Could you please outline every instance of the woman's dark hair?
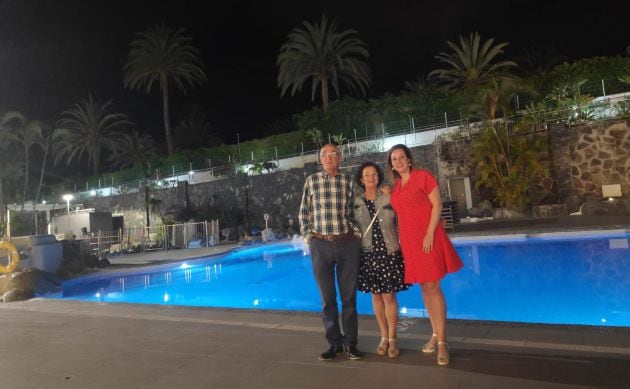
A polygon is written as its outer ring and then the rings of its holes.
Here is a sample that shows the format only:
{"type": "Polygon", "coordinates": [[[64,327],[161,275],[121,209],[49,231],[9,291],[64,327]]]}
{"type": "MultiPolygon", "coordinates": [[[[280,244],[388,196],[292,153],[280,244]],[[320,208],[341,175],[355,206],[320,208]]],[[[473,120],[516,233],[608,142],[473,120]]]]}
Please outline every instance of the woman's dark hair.
{"type": "Polygon", "coordinates": [[[379,186],[384,183],[384,175],[382,170],[376,163],[369,161],[360,165],[355,176],[355,180],[357,184],[361,186],[365,190],[365,186],[361,181],[363,174],[363,170],[368,167],[373,167],[376,169],[378,176],[378,186],[379,186]]]}
{"type": "Polygon", "coordinates": [[[386,161],[386,165],[388,169],[388,173],[393,183],[394,182],[401,177],[400,176],[397,171],[394,170],[392,165],[391,158],[392,153],[396,150],[403,150],[410,164],[410,169],[419,168],[414,160],[410,149],[406,145],[402,144],[398,144],[391,147],[387,154],[386,161]]]}

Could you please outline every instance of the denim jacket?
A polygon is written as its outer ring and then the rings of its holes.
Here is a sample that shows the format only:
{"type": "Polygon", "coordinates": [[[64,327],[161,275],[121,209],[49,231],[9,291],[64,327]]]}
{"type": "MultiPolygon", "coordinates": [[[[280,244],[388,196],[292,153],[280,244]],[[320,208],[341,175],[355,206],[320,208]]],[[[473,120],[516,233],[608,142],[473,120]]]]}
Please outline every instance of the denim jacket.
{"type": "MultiPolygon", "coordinates": [[[[380,209],[377,217],[384,239],[387,248],[388,254],[392,254],[400,249],[396,223],[396,215],[390,203],[390,196],[378,192],[375,202],[376,211],[380,209]]],[[[362,235],[365,234],[362,240],[362,250],[365,252],[372,251],[372,226],[367,234],[365,232],[372,220],[369,211],[362,195],[354,197],[354,217],[360,229],[362,235]]]]}

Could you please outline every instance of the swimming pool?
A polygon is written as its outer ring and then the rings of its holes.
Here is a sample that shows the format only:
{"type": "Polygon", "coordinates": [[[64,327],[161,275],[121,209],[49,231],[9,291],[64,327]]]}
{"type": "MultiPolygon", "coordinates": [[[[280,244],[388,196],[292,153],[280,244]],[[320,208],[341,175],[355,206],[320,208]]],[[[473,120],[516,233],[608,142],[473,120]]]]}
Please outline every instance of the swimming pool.
{"type": "MultiPolygon", "coordinates": [[[[441,283],[448,302],[448,317],[458,319],[610,326],[630,326],[630,235],[625,229],[603,235],[594,232],[580,235],[542,234],[534,236],[514,235],[499,237],[455,238],[454,243],[465,265],[461,271],[445,278],[441,283]]],[[[279,243],[241,249],[222,255],[148,268],[132,269],[123,272],[94,274],[63,283],[63,293],[44,297],[110,302],[310,311],[321,311],[320,298],[312,273],[310,257],[290,243],[279,243]]],[[[418,285],[398,294],[401,316],[426,317],[418,285]]],[[[370,295],[358,292],[358,309],[361,314],[372,314],[370,295]]]]}

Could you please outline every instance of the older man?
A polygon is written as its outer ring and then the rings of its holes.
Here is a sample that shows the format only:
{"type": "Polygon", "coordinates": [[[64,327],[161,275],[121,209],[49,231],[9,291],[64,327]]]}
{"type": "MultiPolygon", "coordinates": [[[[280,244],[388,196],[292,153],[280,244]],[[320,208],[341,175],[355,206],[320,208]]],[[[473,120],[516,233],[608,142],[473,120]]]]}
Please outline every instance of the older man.
{"type": "Polygon", "coordinates": [[[349,358],[354,360],[363,358],[361,352],[357,349],[358,321],[356,306],[357,283],[360,253],[360,240],[356,237],[354,223],[352,219],[353,183],[351,178],[339,172],[341,153],[335,144],[327,144],[322,147],[320,154],[323,171],[310,175],[305,182],[299,216],[300,230],[310,247],[314,275],[319,288],[323,306],[323,319],[326,338],[330,347],[318,357],[321,361],[331,360],[344,351],[349,358]],[[340,329],[335,281],[337,282],[342,304],[342,317],[343,335],[340,329]]]}

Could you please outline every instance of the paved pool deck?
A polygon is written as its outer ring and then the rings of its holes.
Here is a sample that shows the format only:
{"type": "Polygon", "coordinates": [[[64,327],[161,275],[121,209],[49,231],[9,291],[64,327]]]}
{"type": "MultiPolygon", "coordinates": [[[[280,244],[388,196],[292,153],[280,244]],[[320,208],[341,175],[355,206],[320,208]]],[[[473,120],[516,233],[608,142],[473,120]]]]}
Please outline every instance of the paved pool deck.
{"type": "MultiPolygon", "coordinates": [[[[351,361],[342,356],[330,362],[320,362],[316,357],[326,348],[320,316],[316,313],[97,303],[40,299],[0,304],[0,344],[1,388],[391,388],[573,388],[596,387],[630,388],[630,327],[595,327],[450,320],[448,326],[452,362],[448,367],[437,367],[434,356],[423,355],[418,349],[431,333],[427,319],[402,319],[399,325],[400,358],[394,359],[376,356],[374,349],[380,337],[377,324],[372,316],[360,316],[359,348],[367,353],[363,360],[351,361]]],[[[625,230],[630,229],[630,218],[580,219],[581,224],[564,226],[556,222],[512,224],[507,226],[487,224],[475,231],[457,229],[451,236],[548,233],[562,231],[625,230]]],[[[164,251],[113,257],[111,271],[125,267],[143,266],[215,254],[233,249],[237,244],[223,244],[212,248],[164,251]]]]}

